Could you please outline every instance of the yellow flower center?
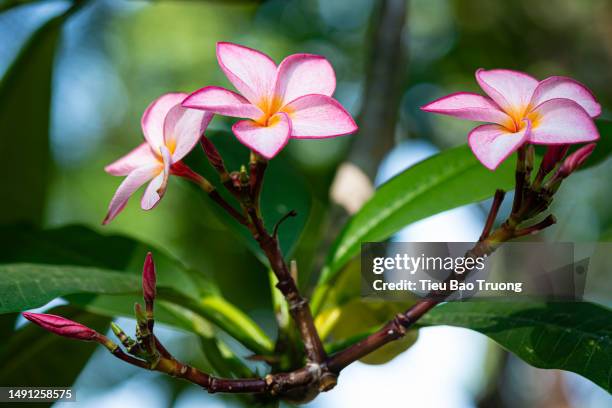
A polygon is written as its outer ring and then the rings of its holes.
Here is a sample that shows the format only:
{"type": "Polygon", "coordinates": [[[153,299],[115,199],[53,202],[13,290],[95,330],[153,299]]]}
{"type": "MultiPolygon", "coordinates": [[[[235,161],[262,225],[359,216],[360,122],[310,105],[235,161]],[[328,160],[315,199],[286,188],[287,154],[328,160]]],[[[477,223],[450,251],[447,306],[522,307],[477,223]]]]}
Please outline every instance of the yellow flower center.
{"type": "Polygon", "coordinates": [[[263,97],[257,105],[264,113],[261,117],[256,120],[257,123],[262,126],[272,126],[277,123],[278,123],[279,119],[277,118],[273,118],[275,114],[281,111],[288,111],[285,108],[281,110],[282,99],[279,96],[275,95],[271,97],[263,97]]]}
{"type": "Polygon", "coordinates": [[[538,126],[540,119],[540,114],[534,111],[533,111],[533,106],[529,105],[523,108],[515,109],[506,112],[510,117],[510,119],[501,125],[513,133],[522,131],[527,125],[525,119],[529,119],[532,129],[538,126]]]}

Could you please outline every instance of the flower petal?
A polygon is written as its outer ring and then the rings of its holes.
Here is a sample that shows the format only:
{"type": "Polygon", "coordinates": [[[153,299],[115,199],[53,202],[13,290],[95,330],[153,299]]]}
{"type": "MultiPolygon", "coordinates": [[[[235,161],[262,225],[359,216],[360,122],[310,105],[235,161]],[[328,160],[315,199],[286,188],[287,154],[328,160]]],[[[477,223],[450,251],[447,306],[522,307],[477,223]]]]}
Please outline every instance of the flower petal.
{"type": "Polygon", "coordinates": [[[179,104],[184,100],[187,94],[183,93],[167,93],[158,98],[149,105],[143,114],[141,121],[142,130],[145,138],[151,147],[155,152],[163,144],[164,138],[163,134],[164,130],[164,121],[170,109],[179,104]]]}
{"type": "Polygon", "coordinates": [[[213,117],[212,113],[207,111],[185,108],[178,104],[170,110],[166,117],[164,124],[164,144],[170,151],[172,155],[172,162],[177,162],[187,155],[195,146],[213,117]]]}
{"type": "Polygon", "coordinates": [[[324,138],[345,135],[356,132],[358,128],[350,114],[343,108],[341,104],[329,96],[321,95],[305,95],[287,104],[282,110],[288,113],[291,120],[292,131],[291,138],[324,138]]]}
{"type": "Polygon", "coordinates": [[[568,144],[595,141],[599,139],[599,134],[593,120],[585,110],[574,101],[567,99],[553,99],[542,103],[536,107],[530,115],[535,115],[533,121],[533,128],[528,141],[538,144],[568,144]]]}
{"type": "Polygon", "coordinates": [[[155,207],[161,199],[165,193],[170,173],[170,168],[172,161],[169,150],[165,146],[161,146],[160,149],[163,160],[163,169],[148,185],[141,199],[141,208],[148,211],[155,207]]]}
{"type": "Polygon", "coordinates": [[[494,101],[489,98],[474,93],[464,92],[458,92],[440,98],[422,107],[421,110],[455,117],[463,119],[501,124],[508,123],[512,119],[496,105],[494,101]]]}
{"type": "Polygon", "coordinates": [[[268,126],[262,126],[255,122],[249,120],[239,121],[233,125],[232,130],[240,142],[259,154],[268,159],[273,158],[288,142],[291,131],[291,123],[286,113],[279,112],[268,121],[268,126]]]}
{"type": "Polygon", "coordinates": [[[562,98],[573,100],[578,104],[583,107],[586,112],[592,117],[598,117],[601,113],[601,106],[596,100],[591,91],[585,86],[579,82],[567,77],[557,76],[552,76],[540,82],[535,90],[531,100],[531,106],[535,107],[546,101],[553,99],[562,98]]]}
{"type": "Polygon", "coordinates": [[[193,93],[186,98],[182,105],[184,107],[205,110],[214,113],[227,116],[254,119],[258,119],[264,115],[263,111],[238,94],[220,87],[211,86],[207,86],[193,93]]]}
{"type": "Polygon", "coordinates": [[[118,188],[109,205],[108,212],[102,224],[107,224],[121,212],[127,203],[132,194],[141,186],[149,180],[155,177],[162,169],[161,164],[157,164],[144,166],[136,169],[129,174],[123,181],[118,188]]]}
{"type": "Polygon", "coordinates": [[[320,94],[328,96],[332,96],[336,86],[336,79],[334,70],[330,63],[322,56],[307,54],[294,54],[284,59],[279,65],[276,76],[274,97],[280,98],[281,106],[299,97],[310,94],[320,94]]]}
{"type": "Polygon", "coordinates": [[[476,79],[481,87],[505,112],[514,117],[520,117],[525,111],[538,84],[537,80],[529,75],[521,72],[503,69],[486,70],[480,69],[476,71],[476,79]]]}
{"type": "Polygon", "coordinates": [[[141,199],[141,208],[146,211],[153,209],[160,201],[162,196],[158,192],[164,183],[165,174],[166,173],[162,172],[152,179],[146,188],[141,199]]]}
{"type": "Polygon", "coordinates": [[[220,66],[230,81],[242,95],[253,104],[258,105],[264,100],[268,100],[271,96],[273,89],[276,72],[276,66],[273,60],[266,55],[256,50],[236,44],[221,42],[217,43],[217,58],[220,66]]]}
{"type": "Polygon", "coordinates": [[[479,161],[489,169],[494,170],[511,154],[516,150],[527,140],[531,126],[529,122],[528,125],[519,132],[515,133],[510,133],[505,127],[491,124],[483,125],[479,126],[472,130],[468,136],[468,144],[479,161]]]}
{"type": "Polygon", "coordinates": [[[157,162],[157,158],[148,143],[145,142],[140,145],[124,156],[103,168],[108,173],[115,176],[125,176],[137,168],[149,164],[157,162]]]}

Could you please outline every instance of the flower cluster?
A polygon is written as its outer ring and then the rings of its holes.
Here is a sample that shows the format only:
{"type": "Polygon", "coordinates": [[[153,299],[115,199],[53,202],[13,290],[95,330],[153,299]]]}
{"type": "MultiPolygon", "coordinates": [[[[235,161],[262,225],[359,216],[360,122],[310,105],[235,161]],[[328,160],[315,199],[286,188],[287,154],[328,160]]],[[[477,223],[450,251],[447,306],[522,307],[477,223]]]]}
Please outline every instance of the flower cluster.
{"type": "Polygon", "coordinates": [[[525,73],[502,69],[487,70],[479,69],[476,73],[476,81],[488,96],[465,92],[455,93],[441,98],[423,106],[422,110],[480,122],[490,122],[473,129],[468,136],[468,143],[476,156],[487,168],[494,170],[511,154],[526,143],[558,146],[595,141],[599,139],[598,131],[593,121],[601,112],[601,108],[591,91],[583,85],[571,78],[555,76],[539,81],[525,73]]]}
{"type": "MultiPolygon", "coordinates": [[[[208,86],[191,93],[169,93],[161,96],[146,109],[141,120],[145,142],[131,152],[105,168],[111,175],[126,176],[111,201],[104,223],[110,222],[124,208],[132,194],[142,185],[149,182],[141,201],[142,210],[152,209],[164,195],[170,174],[185,177],[199,183],[207,183],[181,161],[201,139],[208,155],[204,133],[214,114],[242,118],[233,125],[232,130],[237,139],[264,160],[274,158],[292,138],[301,139],[334,137],[357,132],[357,126],[349,113],[332,97],[336,84],[335,74],[331,65],[324,57],[310,54],[296,54],[288,56],[277,66],[271,58],[256,50],[232,43],[217,43],[217,60],[223,72],[239,93],[216,86],[208,86]]],[[[511,154],[526,144],[549,145],[549,152],[542,165],[543,171],[548,166],[556,167],[567,153],[569,144],[593,142],[600,138],[593,119],[601,113],[601,107],[589,89],[571,78],[555,76],[539,81],[525,73],[503,69],[485,70],[476,71],[476,80],[487,96],[466,92],[459,92],[443,97],[423,106],[421,110],[487,123],[476,127],[468,134],[468,143],[476,157],[489,169],[494,170],[511,154]]],[[[559,170],[562,179],[569,165],[559,170]]],[[[583,151],[590,154],[594,145],[583,151]]]]}
{"type": "Polygon", "coordinates": [[[183,93],[168,93],[158,98],[145,110],[141,121],[145,142],[126,155],[105,168],[108,173],[117,176],[127,176],[116,191],[103,223],[108,223],[120,213],[133,193],[144,184],[149,182],[141,201],[141,209],[148,210],[154,208],[164,194],[170,175],[184,176],[191,173],[181,160],[195,147],[215,114],[248,119],[236,122],[232,129],[239,141],[264,158],[270,159],[280,152],[290,139],[327,138],[350,134],[357,131],[357,126],[349,113],[332,96],[336,87],[335,73],[329,62],[323,57],[310,54],[295,54],[285,58],[277,67],[270,57],[260,52],[240,45],[222,42],[217,45],[217,56],[220,67],[240,94],[215,86],[204,87],[190,95],[183,93]]]}

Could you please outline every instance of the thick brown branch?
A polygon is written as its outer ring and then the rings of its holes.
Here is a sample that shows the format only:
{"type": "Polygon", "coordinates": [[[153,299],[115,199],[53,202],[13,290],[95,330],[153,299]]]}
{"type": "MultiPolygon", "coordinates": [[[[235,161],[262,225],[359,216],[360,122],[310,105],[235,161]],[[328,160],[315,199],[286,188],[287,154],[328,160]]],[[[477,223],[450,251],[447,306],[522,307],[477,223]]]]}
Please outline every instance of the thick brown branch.
{"type": "Polygon", "coordinates": [[[261,219],[254,208],[250,208],[249,214],[255,227],[255,232],[254,237],[270,262],[270,266],[278,280],[276,287],[281,291],[288,304],[290,313],[294,320],[300,333],[305,349],[308,360],[319,364],[324,362],[326,355],[320,338],[314,324],[314,320],[307,299],[302,297],[283,257],[277,237],[268,233],[265,228],[261,219]]]}
{"type": "Polygon", "coordinates": [[[423,299],[402,314],[398,314],[395,318],[384,326],[379,330],[371,335],[329,358],[326,368],[331,372],[338,373],[347,366],[392,341],[401,338],[412,325],[439,302],[438,300],[423,299]]]}
{"type": "MultiPolygon", "coordinates": [[[[234,184],[228,188],[240,202],[246,212],[246,216],[240,213],[224,200],[214,188],[202,177],[191,171],[185,166],[175,170],[176,174],[181,175],[199,184],[210,197],[240,223],[248,227],[269,261],[271,267],[278,280],[277,286],[287,301],[291,315],[295,321],[301,335],[308,361],[320,364],[327,358],[321,341],[314,324],[314,320],[307,300],[300,295],[297,285],[292,276],[282,254],[275,229],[271,235],[266,229],[260,212],[260,198],[267,161],[253,152],[250,157],[248,184],[236,190],[234,184]]],[[[221,174],[225,174],[225,168],[217,151],[208,139],[202,137],[202,145],[211,163],[221,174]]],[[[294,215],[293,211],[289,215],[294,215]]]]}

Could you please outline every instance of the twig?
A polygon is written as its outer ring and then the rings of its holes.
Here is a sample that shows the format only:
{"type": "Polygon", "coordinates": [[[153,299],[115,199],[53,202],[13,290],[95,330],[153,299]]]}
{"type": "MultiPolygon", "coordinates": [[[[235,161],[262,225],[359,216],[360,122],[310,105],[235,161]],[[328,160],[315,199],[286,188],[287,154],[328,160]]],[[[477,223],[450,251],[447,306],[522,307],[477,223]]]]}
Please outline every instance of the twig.
{"type": "Polygon", "coordinates": [[[255,209],[250,209],[249,214],[256,230],[254,237],[270,262],[270,266],[278,279],[276,286],[281,292],[285,298],[288,304],[290,313],[294,320],[300,332],[305,349],[308,361],[320,364],[327,358],[320,338],[314,324],[314,320],[309,307],[307,299],[302,297],[282,255],[277,237],[271,235],[266,231],[262,221],[256,213],[255,209]]]}
{"type": "Polygon", "coordinates": [[[526,165],[525,161],[526,157],[526,150],[524,146],[518,149],[517,154],[517,163],[515,175],[515,194],[513,202],[512,210],[512,214],[516,214],[521,206],[523,198],[524,192],[525,183],[526,175],[526,165]]]}
{"type": "Polygon", "coordinates": [[[247,225],[248,223],[246,217],[238,211],[222,197],[213,185],[201,175],[192,170],[192,169],[182,162],[174,163],[171,169],[172,174],[186,179],[198,185],[203,191],[207,193],[209,197],[226,211],[231,216],[242,225],[247,225]]]}
{"type": "Polygon", "coordinates": [[[259,205],[259,201],[262,187],[263,183],[264,174],[267,167],[267,161],[263,158],[252,151],[250,161],[250,176],[249,178],[250,194],[256,205],[259,205]]]}
{"type": "Polygon", "coordinates": [[[295,210],[291,210],[286,214],[278,221],[276,223],[273,229],[273,231],[272,236],[276,238],[278,234],[278,230],[280,226],[283,222],[289,218],[297,216],[297,212],[295,210]]]}
{"type": "MultiPolygon", "coordinates": [[[[513,209],[509,217],[501,226],[491,233],[492,226],[501,205],[504,195],[503,191],[497,190],[482,233],[480,239],[472,249],[466,253],[466,257],[481,257],[493,253],[501,243],[518,237],[537,232],[555,223],[555,217],[550,215],[540,222],[530,227],[517,230],[517,225],[534,215],[531,209],[536,208],[540,211],[544,211],[552,197],[540,191],[531,191],[527,178],[531,170],[525,159],[525,149],[521,154],[520,150],[516,173],[517,188],[513,204],[513,209]],[[522,200],[523,193],[528,193],[530,200],[522,200]]],[[[401,338],[412,325],[426,313],[449,296],[452,292],[443,293],[431,292],[404,313],[398,314],[395,318],[380,329],[358,342],[331,356],[328,360],[326,367],[329,371],[338,373],[349,364],[363,357],[391,341],[401,338]]],[[[459,275],[459,279],[465,279],[468,273],[459,275]]],[[[452,273],[447,280],[451,279],[452,273]]]]}
{"type": "Polygon", "coordinates": [[[514,238],[516,238],[534,234],[556,223],[556,219],[553,214],[549,214],[548,216],[541,221],[531,226],[522,229],[516,230],[514,234],[514,238]]]}
{"type": "MultiPolygon", "coordinates": [[[[267,166],[267,161],[256,154],[252,152],[249,165],[250,173],[247,180],[241,180],[238,191],[230,176],[229,181],[231,185],[228,190],[233,191],[235,197],[239,200],[246,215],[241,214],[222,198],[208,182],[202,182],[203,177],[191,171],[185,166],[179,169],[180,174],[199,184],[208,195],[239,222],[248,227],[255,239],[266,256],[274,273],[278,280],[277,287],[286,299],[292,317],[296,323],[304,345],[307,360],[312,363],[321,364],[326,360],[326,355],[320,338],[314,324],[314,320],[306,299],[302,297],[283,257],[278,240],[277,232],[279,223],[288,217],[296,214],[292,211],[279,221],[271,235],[266,229],[260,212],[260,197],[265,173],[267,166]],[[245,186],[247,190],[245,195],[245,186]]],[[[223,171],[220,164],[221,160],[216,158],[214,147],[207,139],[202,138],[202,144],[212,165],[219,171],[223,171]]],[[[241,169],[241,179],[247,177],[245,169],[241,169]]]]}
{"type": "Polygon", "coordinates": [[[488,215],[481,235],[478,241],[484,241],[489,235],[491,231],[500,208],[505,196],[505,191],[497,189],[495,193],[492,204],[491,208],[488,215]]]}

